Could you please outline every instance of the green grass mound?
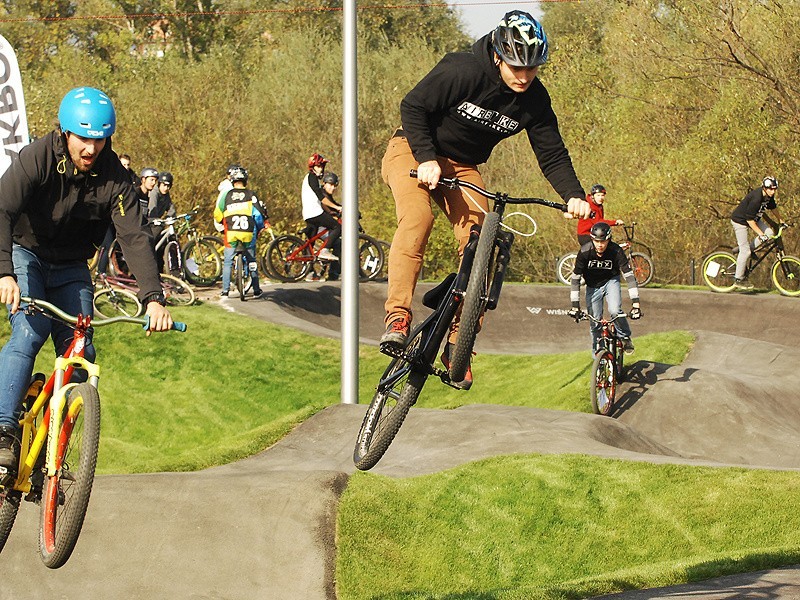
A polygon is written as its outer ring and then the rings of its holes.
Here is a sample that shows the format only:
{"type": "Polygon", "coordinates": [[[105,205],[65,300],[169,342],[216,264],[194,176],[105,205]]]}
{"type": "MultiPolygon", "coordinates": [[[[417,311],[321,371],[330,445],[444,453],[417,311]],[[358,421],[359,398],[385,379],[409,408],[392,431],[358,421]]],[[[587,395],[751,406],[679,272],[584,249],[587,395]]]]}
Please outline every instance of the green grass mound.
{"type": "Polygon", "coordinates": [[[477,461],[439,474],[407,479],[396,479],[360,472],[352,476],[339,506],[338,529],[337,588],[340,600],[421,598],[499,600],[580,598],[632,589],[670,585],[726,574],[800,563],[800,479],[797,473],[738,469],[647,464],[577,455],[514,455],[477,461]]]}

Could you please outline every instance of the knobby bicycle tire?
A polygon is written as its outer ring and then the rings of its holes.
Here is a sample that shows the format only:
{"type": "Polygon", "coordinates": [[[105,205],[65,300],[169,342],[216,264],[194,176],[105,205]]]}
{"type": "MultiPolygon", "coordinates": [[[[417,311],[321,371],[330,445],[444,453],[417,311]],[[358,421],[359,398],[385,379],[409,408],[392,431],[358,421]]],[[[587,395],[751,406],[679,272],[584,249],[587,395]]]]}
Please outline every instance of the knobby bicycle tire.
{"type": "Polygon", "coordinates": [[[630,265],[638,285],[638,286],[643,287],[647,285],[652,281],[654,274],[654,266],[651,258],[646,254],[638,252],[631,252],[630,265]]]}
{"type": "Polygon", "coordinates": [[[66,418],[58,435],[57,471],[55,475],[46,478],[43,491],[39,543],[41,558],[48,568],[59,568],[69,559],[78,540],[87,510],[93,484],[98,452],[100,431],[100,399],[97,389],[87,383],[80,383],[68,393],[67,412],[74,411],[76,403],[80,403],[73,419],[66,418]]]}
{"type": "Polygon", "coordinates": [[[193,239],[187,243],[183,250],[183,260],[184,272],[187,280],[194,285],[208,286],[213,285],[222,275],[222,260],[216,245],[216,240],[209,236],[204,236],[197,239],[193,239]]]}
{"type": "Polygon", "coordinates": [[[493,267],[493,256],[495,252],[495,243],[500,221],[500,215],[495,212],[489,212],[486,216],[482,226],[464,298],[457,338],[451,353],[450,377],[453,382],[459,382],[463,381],[469,368],[472,352],[479,327],[480,318],[484,311],[488,300],[488,291],[491,285],[490,276],[490,271],[493,267]]]}
{"type": "MultiPolygon", "coordinates": [[[[397,373],[402,369],[407,369],[407,373],[398,379],[393,385],[382,392],[377,390],[367,410],[358,434],[353,456],[354,465],[360,470],[367,470],[373,467],[383,456],[395,437],[411,408],[418,398],[428,376],[425,372],[414,370],[406,359],[400,358],[393,358],[380,380],[384,381],[390,376],[397,373]]],[[[422,328],[414,332],[405,352],[408,354],[419,348],[422,338],[422,328]]]]}
{"type": "Polygon", "coordinates": [[[188,283],[176,277],[162,273],[159,277],[164,295],[168,306],[186,306],[194,304],[196,297],[194,290],[188,283]]]}
{"type": "Polygon", "coordinates": [[[263,271],[270,272],[279,280],[285,282],[297,282],[302,280],[307,274],[313,263],[313,257],[307,248],[299,251],[306,243],[300,238],[293,235],[282,235],[271,241],[264,256],[264,260],[269,264],[261,267],[263,271]],[[297,251],[297,257],[290,259],[288,257],[297,251]]]}
{"type": "Polygon", "coordinates": [[[142,305],[135,294],[122,289],[110,288],[106,288],[98,290],[94,293],[93,302],[95,316],[107,318],[119,316],[137,317],[142,311],[142,305]]]}
{"type": "Polygon", "coordinates": [[[361,281],[373,281],[379,277],[383,269],[384,263],[386,259],[382,246],[375,238],[365,234],[359,234],[359,273],[361,281]]]}
{"type": "Polygon", "coordinates": [[[616,395],[617,382],[617,375],[613,352],[604,349],[599,351],[595,356],[592,368],[590,394],[593,411],[597,414],[606,416],[611,413],[616,395]]]}
{"type": "Polygon", "coordinates": [[[245,269],[247,268],[243,254],[237,252],[234,256],[234,262],[233,266],[235,277],[235,284],[241,301],[245,301],[245,269]]]}
{"type": "Polygon", "coordinates": [[[13,527],[21,501],[21,493],[10,489],[5,496],[0,496],[0,551],[1,553],[13,527]]]}
{"type": "Polygon", "coordinates": [[[793,297],[800,296],[800,259],[789,255],[785,255],[775,263],[771,271],[771,275],[774,285],[782,295],[793,297]]]}
{"type": "Polygon", "coordinates": [[[732,291],[735,286],[736,257],[731,253],[723,251],[714,252],[707,256],[702,265],[702,272],[703,280],[710,289],[714,291],[723,293],[732,291]]]}
{"type": "Polygon", "coordinates": [[[577,256],[577,252],[571,252],[564,255],[558,260],[556,270],[558,281],[565,285],[571,285],[571,277],[574,270],[575,263],[577,256]]]}

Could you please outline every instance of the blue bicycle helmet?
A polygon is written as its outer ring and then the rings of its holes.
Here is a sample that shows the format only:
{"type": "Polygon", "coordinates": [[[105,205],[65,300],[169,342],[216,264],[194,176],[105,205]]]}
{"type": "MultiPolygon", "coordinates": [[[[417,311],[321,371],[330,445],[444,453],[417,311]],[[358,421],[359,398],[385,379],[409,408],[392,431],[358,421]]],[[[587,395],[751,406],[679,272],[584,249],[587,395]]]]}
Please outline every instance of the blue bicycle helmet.
{"type": "Polygon", "coordinates": [[[515,10],[506,14],[492,33],[492,42],[494,50],[501,59],[510,66],[532,68],[544,64],[548,58],[548,44],[547,37],[540,23],[526,12],[515,10]]]}
{"type": "Polygon", "coordinates": [[[63,132],[69,132],[85,138],[102,139],[112,136],[115,131],[116,123],[116,113],[110,98],[103,92],[95,88],[89,87],[80,87],[69,91],[62,100],[58,114],[59,123],[63,132]]]}

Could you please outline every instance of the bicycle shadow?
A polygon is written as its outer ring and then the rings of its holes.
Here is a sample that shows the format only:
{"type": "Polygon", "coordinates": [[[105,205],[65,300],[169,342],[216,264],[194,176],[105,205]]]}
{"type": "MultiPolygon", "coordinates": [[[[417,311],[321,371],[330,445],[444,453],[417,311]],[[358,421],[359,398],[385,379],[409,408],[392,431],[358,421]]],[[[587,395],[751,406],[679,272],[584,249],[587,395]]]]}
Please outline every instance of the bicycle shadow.
{"type": "Polygon", "coordinates": [[[680,372],[681,366],[642,360],[627,366],[625,372],[624,391],[617,401],[610,416],[616,418],[628,411],[645,395],[650,388],[660,382],[669,381],[688,382],[698,369],[689,367],[685,368],[680,372]]]}
{"type": "Polygon", "coordinates": [[[280,308],[291,313],[309,313],[321,317],[341,317],[341,290],[338,286],[328,285],[323,285],[315,288],[300,288],[264,290],[263,299],[272,302],[280,308]]]}

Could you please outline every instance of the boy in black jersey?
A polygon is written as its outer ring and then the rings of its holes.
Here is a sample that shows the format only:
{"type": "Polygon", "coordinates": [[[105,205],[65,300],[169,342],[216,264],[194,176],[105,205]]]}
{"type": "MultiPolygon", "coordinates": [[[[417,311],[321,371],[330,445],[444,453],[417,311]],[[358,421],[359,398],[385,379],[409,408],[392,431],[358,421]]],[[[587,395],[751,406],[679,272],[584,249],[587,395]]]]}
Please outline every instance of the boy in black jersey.
{"type": "MultiPolygon", "coordinates": [[[[626,255],[620,246],[611,240],[611,228],[605,221],[594,225],[590,231],[591,241],[583,246],[577,256],[571,282],[571,291],[570,295],[572,307],[568,314],[574,318],[580,317],[580,289],[582,276],[586,282],[586,303],[588,313],[597,319],[601,319],[603,315],[603,299],[605,299],[610,315],[622,313],[620,274],[625,277],[633,307],[630,314],[631,318],[635,320],[642,316],[637,283],[626,255]]],[[[623,341],[626,354],[635,350],[631,339],[631,330],[626,318],[620,317],[615,321],[617,334],[623,341]]],[[[592,352],[596,352],[601,326],[591,322],[592,352]]]]}

